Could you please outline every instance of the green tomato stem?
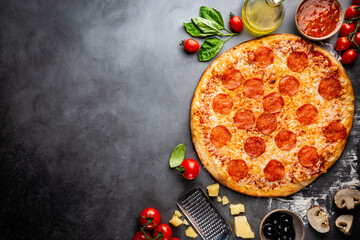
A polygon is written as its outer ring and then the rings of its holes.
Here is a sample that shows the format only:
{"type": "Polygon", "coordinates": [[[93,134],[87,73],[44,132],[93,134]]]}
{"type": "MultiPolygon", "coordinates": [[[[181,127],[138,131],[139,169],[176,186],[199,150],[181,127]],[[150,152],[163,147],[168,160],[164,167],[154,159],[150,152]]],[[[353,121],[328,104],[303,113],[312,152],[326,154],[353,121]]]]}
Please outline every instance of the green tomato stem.
{"type": "Polygon", "coordinates": [[[223,36],[232,36],[232,34],[224,34],[220,32],[218,35],[223,36]]]}
{"type": "Polygon", "coordinates": [[[231,34],[232,34],[232,32],[225,28],[224,27],[225,30],[231,34]]]}
{"type": "Polygon", "coordinates": [[[223,41],[224,43],[229,40],[232,36],[235,36],[233,35],[229,36],[226,40],[223,41]]]}
{"type": "Polygon", "coordinates": [[[354,43],[356,47],[354,50],[357,52],[360,50],[360,46],[356,43],[354,39],[355,39],[356,34],[360,26],[360,21],[358,21],[354,32],[350,34],[349,33],[350,38],[350,42],[354,43]]]}
{"type": "Polygon", "coordinates": [[[146,236],[146,240],[153,240],[153,238],[149,237],[148,236],[146,233],[146,231],[142,228],[140,228],[141,232],[146,236]]]}

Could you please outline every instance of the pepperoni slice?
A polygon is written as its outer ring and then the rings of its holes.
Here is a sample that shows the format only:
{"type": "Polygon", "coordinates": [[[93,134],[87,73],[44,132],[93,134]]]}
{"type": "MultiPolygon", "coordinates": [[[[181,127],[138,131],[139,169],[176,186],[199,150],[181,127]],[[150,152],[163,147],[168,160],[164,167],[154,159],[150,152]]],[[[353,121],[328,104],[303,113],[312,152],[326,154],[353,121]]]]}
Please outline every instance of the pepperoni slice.
{"type": "Polygon", "coordinates": [[[220,148],[226,145],[231,139],[231,133],[226,127],[222,125],[218,125],[211,131],[210,138],[211,143],[215,145],[218,148],[220,148]]]}
{"type": "Polygon", "coordinates": [[[214,111],[223,115],[226,115],[230,113],[233,106],[233,102],[231,97],[229,95],[221,93],[216,96],[215,97],[213,100],[213,104],[212,106],[214,111]]]}
{"type": "Polygon", "coordinates": [[[319,159],[319,156],[316,148],[312,146],[308,145],[301,148],[298,153],[298,160],[301,165],[305,167],[311,167],[315,166],[315,165],[319,159]]]}
{"type": "Polygon", "coordinates": [[[339,80],[331,77],[331,78],[322,79],[318,87],[318,92],[320,95],[321,96],[327,100],[329,100],[335,98],[339,96],[342,90],[341,84],[339,80]]]}
{"type": "Polygon", "coordinates": [[[344,140],[347,136],[347,131],[345,127],[342,123],[336,122],[330,122],[325,128],[323,133],[326,138],[330,141],[332,142],[336,142],[344,140]]]}
{"type": "Polygon", "coordinates": [[[256,50],[254,58],[254,62],[258,67],[263,68],[267,67],[268,66],[273,63],[274,59],[274,55],[272,50],[270,48],[266,47],[260,47],[256,50]]]}
{"type": "Polygon", "coordinates": [[[309,60],[308,61],[308,56],[306,53],[302,52],[294,51],[288,57],[287,61],[287,65],[290,70],[294,72],[301,72],[305,70],[307,68],[309,60]]]}
{"type": "Polygon", "coordinates": [[[305,104],[298,109],[297,108],[296,115],[298,120],[304,125],[309,125],[315,123],[318,117],[318,111],[316,107],[315,107],[311,104],[305,104]]]}
{"type": "Polygon", "coordinates": [[[254,78],[247,80],[244,84],[244,92],[245,96],[252,99],[256,99],[262,96],[265,88],[263,83],[262,80],[255,78],[254,78]]]}
{"type": "Polygon", "coordinates": [[[254,113],[250,110],[241,110],[237,111],[234,117],[234,122],[237,128],[242,129],[249,129],[253,127],[255,123],[255,117],[254,113]]]}
{"type": "Polygon", "coordinates": [[[256,122],[256,126],[259,131],[264,134],[269,134],[275,131],[277,127],[277,121],[275,115],[274,115],[270,113],[262,113],[258,118],[256,122]]]}
{"type": "Polygon", "coordinates": [[[287,130],[281,130],[276,136],[274,140],[278,148],[282,150],[290,150],[296,145],[297,139],[296,134],[291,131],[287,130]]]}
{"type": "Polygon", "coordinates": [[[266,145],[264,140],[260,137],[251,137],[247,139],[244,145],[244,149],[245,151],[250,157],[255,158],[260,156],[264,153],[266,149],[266,145]]]}
{"type": "Polygon", "coordinates": [[[270,160],[264,169],[264,173],[266,178],[271,181],[280,180],[282,179],[285,174],[285,168],[282,164],[282,163],[276,160],[270,160]]]}
{"type": "Polygon", "coordinates": [[[238,181],[242,179],[247,176],[248,172],[248,167],[245,161],[240,159],[234,159],[236,160],[232,160],[227,164],[227,168],[229,175],[233,180],[238,181]]]}
{"type": "Polygon", "coordinates": [[[226,71],[222,76],[221,82],[227,89],[232,90],[236,89],[237,88],[241,85],[242,81],[242,76],[239,70],[232,68],[230,68],[226,70],[226,71]]]}
{"type": "Polygon", "coordinates": [[[300,85],[299,81],[294,77],[289,75],[284,77],[279,81],[279,90],[282,95],[289,96],[294,96],[299,90],[300,85]]]}
{"type": "Polygon", "coordinates": [[[282,108],[284,105],[284,101],[282,97],[279,93],[275,92],[269,94],[263,98],[263,106],[265,110],[266,111],[270,113],[275,113],[280,112],[282,108]]]}

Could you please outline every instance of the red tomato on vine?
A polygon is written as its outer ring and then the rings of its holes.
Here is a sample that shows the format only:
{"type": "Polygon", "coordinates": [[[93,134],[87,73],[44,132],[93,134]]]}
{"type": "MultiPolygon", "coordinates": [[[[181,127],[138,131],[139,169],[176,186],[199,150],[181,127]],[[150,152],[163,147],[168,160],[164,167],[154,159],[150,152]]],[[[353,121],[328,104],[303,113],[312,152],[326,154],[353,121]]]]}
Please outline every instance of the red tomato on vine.
{"type": "Polygon", "coordinates": [[[356,27],[355,23],[345,23],[341,26],[340,31],[340,36],[346,36],[355,31],[356,27]]]}
{"type": "Polygon", "coordinates": [[[344,37],[340,37],[336,42],[335,45],[335,49],[338,51],[344,51],[349,48],[351,44],[350,43],[350,42],[346,36],[342,36],[344,37]]]}
{"type": "Polygon", "coordinates": [[[139,218],[141,226],[144,227],[146,228],[144,229],[153,229],[157,227],[160,224],[161,218],[160,214],[158,210],[154,208],[145,208],[141,213],[139,218]]]}
{"type": "Polygon", "coordinates": [[[356,17],[360,16],[359,6],[355,5],[353,5],[349,7],[345,12],[345,19],[349,20],[356,17]]]}
{"type": "Polygon", "coordinates": [[[356,59],[358,55],[356,51],[353,49],[349,49],[346,51],[345,52],[342,57],[342,63],[346,64],[350,64],[354,62],[356,59]]]}
{"type": "Polygon", "coordinates": [[[161,239],[161,236],[163,240],[171,240],[172,236],[172,230],[169,225],[165,224],[166,223],[161,223],[154,229],[153,233],[153,237],[155,238],[159,235],[161,235],[157,238],[161,239]]]}
{"type": "Polygon", "coordinates": [[[142,231],[139,231],[135,233],[132,240],[145,240],[151,238],[151,237],[150,233],[149,233],[145,231],[145,235],[142,231]],[[147,234],[147,238],[146,236],[147,234]]]}

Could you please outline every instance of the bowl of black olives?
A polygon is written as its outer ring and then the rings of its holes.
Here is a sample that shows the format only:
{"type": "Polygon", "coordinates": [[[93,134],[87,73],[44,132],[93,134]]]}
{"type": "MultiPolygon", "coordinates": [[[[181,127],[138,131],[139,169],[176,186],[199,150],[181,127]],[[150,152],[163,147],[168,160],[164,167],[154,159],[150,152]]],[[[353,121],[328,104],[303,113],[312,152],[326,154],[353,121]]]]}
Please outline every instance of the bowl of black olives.
{"type": "Polygon", "coordinates": [[[260,236],[261,240],[304,240],[305,234],[305,230],[304,225],[300,217],[296,213],[286,209],[278,209],[270,212],[264,217],[260,225],[260,236]]]}

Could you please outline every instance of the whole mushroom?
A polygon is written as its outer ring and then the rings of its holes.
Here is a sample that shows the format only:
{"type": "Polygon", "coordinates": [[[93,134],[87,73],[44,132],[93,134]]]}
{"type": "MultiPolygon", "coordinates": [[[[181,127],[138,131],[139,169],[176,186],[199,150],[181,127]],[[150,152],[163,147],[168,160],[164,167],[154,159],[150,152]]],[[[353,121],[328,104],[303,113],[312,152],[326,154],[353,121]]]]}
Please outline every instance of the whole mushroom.
{"type": "Polygon", "coordinates": [[[329,232],[330,228],[329,224],[329,220],[328,216],[324,210],[319,206],[318,205],[314,205],[310,207],[307,212],[307,218],[311,226],[317,231],[321,233],[324,233],[329,232]]]}
{"type": "Polygon", "coordinates": [[[345,207],[349,210],[354,209],[355,205],[356,205],[360,204],[360,191],[356,189],[350,188],[347,188],[340,190],[335,194],[334,199],[336,206],[340,209],[344,208],[345,207]]]}
{"type": "Polygon", "coordinates": [[[353,216],[351,215],[341,215],[336,219],[335,224],[341,232],[348,236],[352,234],[351,233],[353,225],[353,216]]]}

